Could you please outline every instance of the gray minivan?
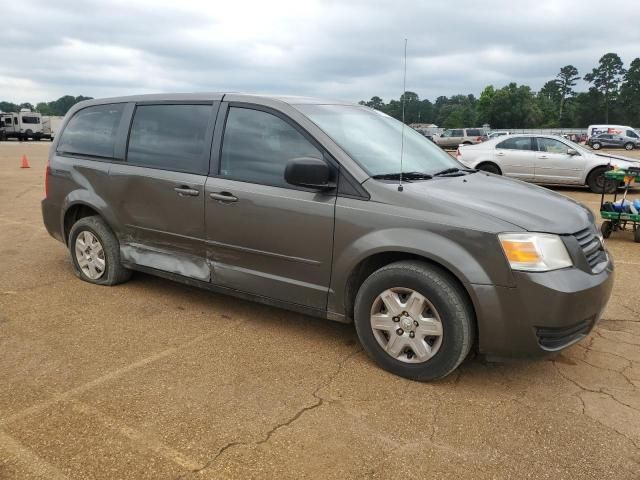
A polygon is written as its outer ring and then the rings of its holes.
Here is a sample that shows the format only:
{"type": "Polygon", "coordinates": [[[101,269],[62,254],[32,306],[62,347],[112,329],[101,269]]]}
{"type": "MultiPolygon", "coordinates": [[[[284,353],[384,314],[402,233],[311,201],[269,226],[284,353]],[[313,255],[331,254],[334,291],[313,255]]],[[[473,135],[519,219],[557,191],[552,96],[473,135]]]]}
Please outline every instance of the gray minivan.
{"type": "Polygon", "coordinates": [[[611,293],[614,267],[588,209],[566,197],[537,186],[466,168],[418,133],[380,112],[357,105],[304,98],[227,94],[174,94],[137,96],[85,101],[71,108],[50,150],[42,212],[48,233],[68,246],[76,274],[84,281],[109,286],[125,281],[137,270],[311,315],[354,324],[365,351],[383,368],[411,379],[428,380],[446,376],[473,350],[495,357],[535,356],[563,349],[585,337],[598,321],[611,293]]]}

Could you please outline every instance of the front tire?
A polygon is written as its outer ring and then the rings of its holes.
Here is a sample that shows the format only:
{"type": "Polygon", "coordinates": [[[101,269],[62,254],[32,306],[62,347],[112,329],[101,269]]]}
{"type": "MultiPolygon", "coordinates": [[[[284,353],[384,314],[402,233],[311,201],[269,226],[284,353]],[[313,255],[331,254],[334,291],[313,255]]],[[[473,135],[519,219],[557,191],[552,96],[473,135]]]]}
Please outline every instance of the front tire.
{"type": "Polygon", "coordinates": [[[127,281],[131,276],[132,272],[121,265],[120,258],[120,245],[115,235],[103,219],[98,216],[90,216],[79,219],[70,230],[68,244],[76,275],[81,279],[87,282],[100,285],[114,285],[127,281]]]}
{"type": "Polygon", "coordinates": [[[497,175],[501,175],[501,171],[499,167],[495,164],[487,162],[481,164],[476,167],[478,170],[497,175]]]}
{"type": "Polygon", "coordinates": [[[602,145],[600,143],[596,142],[595,141],[592,145],[592,149],[597,150],[601,149],[602,145]]]}
{"type": "Polygon", "coordinates": [[[416,261],[399,261],[381,268],[368,277],[361,286],[356,297],[354,313],[355,326],[359,338],[366,352],[379,366],[399,376],[420,381],[427,381],[445,377],[456,369],[469,353],[475,337],[473,310],[463,290],[449,273],[436,266],[416,261]]]}
{"type": "Polygon", "coordinates": [[[601,228],[601,233],[603,237],[603,238],[608,239],[613,231],[613,225],[611,221],[607,220],[602,223],[601,228]]]}
{"type": "Polygon", "coordinates": [[[603,167],[601,167],[593,170],[589,175],[587,179],[587,185],[592,193],[602,193],[604,188],[604,192],[608,194],[614,193],[616,190],[618,185],[616,181],[611,179],[607,179],[604,174],[608,169],[603,167]]]}

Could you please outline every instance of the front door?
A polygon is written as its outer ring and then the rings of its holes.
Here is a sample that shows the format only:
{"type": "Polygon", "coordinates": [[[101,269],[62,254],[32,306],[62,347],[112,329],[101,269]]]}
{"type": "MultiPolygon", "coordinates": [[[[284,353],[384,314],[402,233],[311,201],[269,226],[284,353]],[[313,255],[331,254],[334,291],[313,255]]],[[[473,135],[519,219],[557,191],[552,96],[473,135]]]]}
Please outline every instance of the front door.
{"type": "Polygon", "coordinates": [[[295,187],[284,182],[284,173],[287,160],[298,157],[325,158],[321,148],[289,119],[274,111],[232,104],[225,111],[221,110],[219,119],[225,127],[215,176],[208,178],[206,184],[206,236],[208,243],[209,257],[213,264],[213,282],[218,285],[240,291],[325,310],[330,282],[336,191],[321,192],[295,187]]]}
{"type": "Polygon", "coordinates": [[[215,108],[209,104],[154,104],[138,105],[134,113],[128,144],[126,162],[112,164],[110,171],[110,201],[123,229],[121,241],[121,253],[125,261],[209,282],[211,277],[206,257],[204,222],[204,186],[208,172],[215,108]]]}
{"type": "Polygon", "coordinates": [[[585,162],[582,156],[578,152],[574,155],[567,154],[570,146],[556,139],[544,137],[536,137],[537,149],[535,167],[535,181],[541,183],[556,183],[560,184],[567,183],[571,184],[580,183],[585,166],[585,162]]]}

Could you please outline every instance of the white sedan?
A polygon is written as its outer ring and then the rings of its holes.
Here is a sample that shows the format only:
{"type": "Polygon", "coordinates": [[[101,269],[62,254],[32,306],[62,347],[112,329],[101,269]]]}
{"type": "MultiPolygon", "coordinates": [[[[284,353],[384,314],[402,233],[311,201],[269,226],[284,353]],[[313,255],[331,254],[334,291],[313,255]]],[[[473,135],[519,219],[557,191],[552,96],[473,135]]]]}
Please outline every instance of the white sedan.
{"type": "Polygon", "coordinates": [[[609,180],[605,181],[604,173],[610,165],[625,169],[631,166],[639,166],[638,162],[629,158],[595,153],[567,139],[552,135],[518,134],[495,138],[477,145],[460,145],[456,154],[457,159],[469,168],[473,168],[530,182],[542,184],[577,185],[586,185],[594,192],[601,193],[604,185],[606,193],[614,192],[617,183],[609,180]]]}

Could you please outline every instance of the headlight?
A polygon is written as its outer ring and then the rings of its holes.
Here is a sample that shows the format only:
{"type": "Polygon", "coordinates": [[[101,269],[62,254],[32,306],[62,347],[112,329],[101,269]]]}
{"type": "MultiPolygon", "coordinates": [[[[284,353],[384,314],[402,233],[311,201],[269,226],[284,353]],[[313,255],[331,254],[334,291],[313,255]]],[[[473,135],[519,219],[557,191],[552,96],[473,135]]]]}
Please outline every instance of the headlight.
{"type": "Polygon", "coordinates": [[[504,252],[513,270],[532,271],[540,272],[554,270],[569,267],[574,265],[561,238],[557,235],[538,233],[504,233],[498,235],[501,244],[504,252]]]}

